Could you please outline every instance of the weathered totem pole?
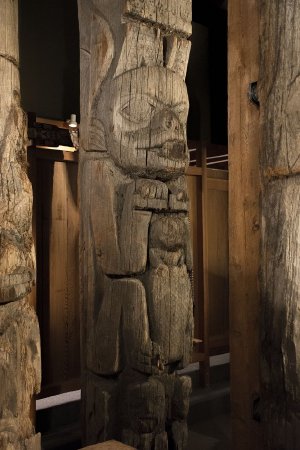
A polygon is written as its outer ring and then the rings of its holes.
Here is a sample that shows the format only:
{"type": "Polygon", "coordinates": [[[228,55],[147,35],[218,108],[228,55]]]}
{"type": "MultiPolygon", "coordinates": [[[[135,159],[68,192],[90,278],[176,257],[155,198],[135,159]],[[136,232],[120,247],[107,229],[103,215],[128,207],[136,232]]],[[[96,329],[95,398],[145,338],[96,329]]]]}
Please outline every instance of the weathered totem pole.
{"type": "Polygon", "coordinates": [[[185,449],[187,440],[187,417],[191,384],[189,378],[177,376],[176,371],[189,363],[192,349],[193,311],[190,276],[191,262],[187,192],[184,174],[188,161],[186,130],[188,100],[185,78],[190,48],[189,36],[191,32],[191,0],[79,0],[81,62],[81,130],[80,185],[82,227],[81,232],[82,348],[83,370],[83,395],[86,443],[116,438],[138,449],[185,449]]]}
{"type": "Polygon", "coordinates": [[[26,297],[30,291],[35,275],[31,227],[32,217],[32,197],[31,186],[26,173],[26,156],[27,128],[26,117],[20,106],[20,96],[18,54],[18,0],[0,0],[1,19],[0,24],[0,450],[40,450],[40,435],[35,435],[30,416],[31,401],[33,393],[38,392],[40,384],[40,347],[38,322],[34,311],[27,302],[26,297]]]}
{"type": "Polygon", "coordinates": [[[300,446],[300,41],[299,36],[300,0],[264,0],[260,5],[260,47],[261,51],[259,88],[261,129],[261,171],[263,184],[262,197],[263,232],[262,241],[262,378],[262,419],[264,434],[264,450],[298,450],[300,446]]]}

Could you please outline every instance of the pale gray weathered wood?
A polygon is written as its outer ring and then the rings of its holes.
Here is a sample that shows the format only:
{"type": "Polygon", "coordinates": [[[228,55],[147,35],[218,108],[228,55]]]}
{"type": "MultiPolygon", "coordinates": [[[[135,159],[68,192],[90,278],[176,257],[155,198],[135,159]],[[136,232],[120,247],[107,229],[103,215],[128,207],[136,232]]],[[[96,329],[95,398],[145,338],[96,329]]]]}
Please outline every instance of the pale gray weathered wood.
{"type": "Polygon", "coordinates": [[[18,39],[18,1],[0,0],[1,19],[0,24],[0,386],[0,448],[18,450],[38,450],[40,446],[40,436],[34,434],[34,428],[30,418],[31,397],[39,390],[41,373],[40,368],[40,348],[38,323],[35,313],[25,298],[30,291],[35,278],[35,271],[31,224],[32,220],[32,196],[31,187],[26,172],[26,162],[27,128],[26,117],[20,106],[18,39]]]}
{"type": "Polygon", "coordinates": [[[259,90],[261,108],[262,160],[263,191],[262,202],[264,229],[262,251],[262,267],[263,271],[262,286],[263,325],[262,330],[262,344],[263,360],[262,364],[263,396],[262,418],[265,432],[264,449],[284,449],[295,450],[299,448],[300,436],[299,404],[300,400],[300,364],[299,360],[300,344],[299,326],[300,316],[299,304],[300,292],[300,104],[300,36],[299,32],[300,4],[298,0],[280,0],[270,1],[264,0],[261,6],[261,64],[259,90]]]}
{"type": "Polygon", "coordinates": [[[191,384],[188,378],[178,378],[174,371],[187,365],[191,359],[193,329],[193,309],[190,276],[192,260],[189,231],[187,190],[184,173],[189,161],[186,140],[186,124],[188,109],[187,89],[184,81],[191,43],[186,39],[191,29],[191,1],[168,0],[131,1],[83,1],[79,3],[81,59],[81,106],[82,110],[80,167],[81,251],[83,398],[86,443],[95,443],[113,438],[139,449],[167,450],[169,444],[178,449],[187,448],[187,417],[191,384]]]}

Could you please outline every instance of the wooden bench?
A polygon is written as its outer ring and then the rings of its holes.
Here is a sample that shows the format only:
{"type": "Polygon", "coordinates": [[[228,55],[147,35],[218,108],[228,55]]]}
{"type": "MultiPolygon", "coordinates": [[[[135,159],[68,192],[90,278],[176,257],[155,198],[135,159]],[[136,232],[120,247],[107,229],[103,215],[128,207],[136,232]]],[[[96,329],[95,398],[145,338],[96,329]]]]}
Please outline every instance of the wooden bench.
{"type": "Polygon", "coordinates": [[[113,440],[97,444],[82,448],[81,450],[136,450],[132,447],[130,447],[119,442],[113,440]]]}

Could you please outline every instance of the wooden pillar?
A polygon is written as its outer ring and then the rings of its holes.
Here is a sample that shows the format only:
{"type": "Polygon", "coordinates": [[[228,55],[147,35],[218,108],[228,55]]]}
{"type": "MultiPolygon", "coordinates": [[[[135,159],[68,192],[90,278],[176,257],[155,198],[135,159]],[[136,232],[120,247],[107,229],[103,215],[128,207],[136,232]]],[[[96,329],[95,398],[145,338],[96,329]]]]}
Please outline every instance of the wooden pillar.
{"type": "Polygon", "coordinates": [[[40,350],[38,322],[34,311],[29,304],[26,298],[30,291],[35,277],[31,224],[32,218],[32,196],[31,187],[26,172],[27,128],[26,117],[20,106],[18,31],[18,1],[0,0],[1,19],[0,24],[0,385],[0,449],[36,450],[40,449],[40,436],[34,434],[34,428],[30,419],[31,396],[39,390],[41,373],[40,368],[40,350]]]}
{"type": "Polygon", "coordinates": [[[300,419],[299,415],[300,393],[300,74],[300,36],[299,32],[300,14],[300,0],[266,0],[261,2],[260,19],[261,53],[259,92],[261,117],[261,167],[263,183],[262,208],[264,228],[262,247],[262,313],[263,317],[262,338],[262,350],[263,362],[262,366],[264,449],[282,449],[297,450],[300,444],[300,419]]]}
{"type": "Polygon", "coordinates": [[[230,280],[230,333],[231,379],[232,441],[232,450],[259,450],[261,446],[260,424],[256,421],[258,415],[255,409],[259,401],[260,383],[260,345],[259,341],[260,309],[259,275],[260,263],[261,210],[260,203],[259,150],[259,108],[250,101],[248,95],[249,84],[258,80],[259,58],[259,20],[257,0],[228,0],[228,21],[229,77],[228,81],[229,133],[229,254],[230,264],[229,268],[230,280]]]}
{"type": "Polygon", "coordinates": [[[186,419],[189,406],[190,378],[176,376],[175,370],[186,366],[191,359],[193,327],[191,285],[190,281],[191,259],[186,181],[184,175],[188,162],[186,127],[188,100],[185,78],[190,48],[189,36],[191,32],[191,0],[115,0],[80,0],[79,5],[81,60],[81,140],[80,163],[81,259],[83,394],[85,439],[87,443],[115,439],[139,449],[186,449],[187,439],[186,419]]]}

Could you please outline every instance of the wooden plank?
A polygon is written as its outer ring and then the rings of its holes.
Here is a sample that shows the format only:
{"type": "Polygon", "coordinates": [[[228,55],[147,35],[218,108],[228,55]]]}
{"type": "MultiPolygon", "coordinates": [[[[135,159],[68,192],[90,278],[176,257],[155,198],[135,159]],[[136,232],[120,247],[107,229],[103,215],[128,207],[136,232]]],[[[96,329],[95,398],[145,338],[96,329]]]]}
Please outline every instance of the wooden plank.
{"type": "Polygon", "coordinates": [[[67,367],[67,380],[77,379],[79,383],[80,373],[80,357],[78,351],[80,347],[80,316],[79,293],[79,222],[78,199],[77,185],[78,171],[78,166],[74,164],[66,163],[67,205],[67,228],[66,232],[67,250],[67,266],[66,295],[69,300],[66,310],[65,323],[66,330],[65,334],[66,344],[66,352],[68,356],[67,367]]]}
{"type": "Polygon", "coordinates": [[[191,176],[201,176],[202,174],[202,169],[201,167],[193,166],[189,166],[187,170],[186,175],[191,176]]]}
{"type": "Polygon", "coordinates": [[[228,190],[228,181],[224,179],[210,178],[208,178],[207,182],[207,186],[208,190],[229,191],[228,190]]]}
{"type": "MultiPolygon", "coordinates": [[[[207,230],[208,286],[209,284],[209,331],[210,341],[215,336],[228,334],[229,326],[229,285],[229,276],[228,221],[228,194],[227,190],[219,190],[219,184],[211,186],[208,181],[206,210],[207,230]]],[[[216,182],[226,183],[228,188],[228,182],[225,180],[213,180],[216,182]]]]}
{"type": "Polygon", "coordinates": [[[204,341],[204,350],[205,358],[203,364],[202,363],[203,369],[204,379],[203,379],[205,386],[209,385],[210,381],[209,347],[210,309],[210,296],[209,273],[209,245],[208,241],[209,237],[208,232],[208,190],[207,181],[208,177],[207,172],[206,158],[207,154],[206,147],[202,147],[202,223],[203,231],[202,235],[203,239],[203,294],[204,298],[203,307],[204,333],[203,337],[204,341]]]}
{"type": "Polygon", "coordinates": [[[78,349],[80,345],[79,330],[79,280],[78,269],[79,265],[78,248],[78,242],[79,224],[77,198],[77,164],[36,158],[38,179],[35,195],[37,206],[37,263],[38,273],[37,296],[38,315],[40,320],[42,342],[43,378],[41,398],[50,392],[55,394],[67,391],[71,387],[79,388],[80,366],[80,359],[78,353],[78,349]]]}
{"type": "Polygon", "coordinates": [[[201,181],[200,177],[186,176],[187,182],[189,198],[189,214],[191,231],[193,258],[193,286],[194,308],[194,337],[203,340],[203,280],[202,239],[202,211],[201,188],[201,181]]]}
{"type": "Polygon", "coordinates": [[[259,134],[259,112],[256,106],[250,103],[247,96],[249,83],[258,80],[258,63],[259,57],[258,42],[259,30],[258,1],[228,0],[228,25],[229,71],[228,75],[229,121],[229,236],[230,324],[231,382],[232,434],[232,450],[257,450],[261,448],[260,424],[253,420],[253,401],[259,394],[260,389],[259,374],[259,319],[259,302],[260,298],[258,280],[259,269],[260,223],[259,134]]]}
{"type": "MultiPolygon", "coordinates": [[[[228,242],[228,181],[221,178],[209,178],[207,181],[208,188],[207,193],[208,198],[206,214],[208,222],[208,258],[209,288],[211,292],[209,308],[210,308],[209,341],[210,352],[217,347],[222,351],[229,348],[228,335],[228,242]],[[222,343],[214,345],[214,341],[218,340],[218,336],[222,338],[222,343]]],[[[203,269],[203,254],[202,223],[203,219],[202,204],[202,168],[196,168],[193,175],[188,175],[187,180],[190,203],[190,216],[192,236],[193,260],[194,304],[195,337],[204,340],[203,269]]],[[[203,345],[194,345],[193,361],[197,360],[196,354],[201,354],[201,360],[203,360],[203,345]]]]}
{"type": "Polygon", "coordinates": [[[55,149],[53,150],[45,148],[30,147],[30,153],[38,159],[44,159],[54,161],[58,161],[73,162],[77,164],[78,164],[78,156],[79,158],[78,152],[72,152],[55,149]]]}
{"type": "Polygon", "coordinates": [[[36,122],[39,123],[45,123],[50,125],[54,125],[60,128],[68,129],[68,123],[64,121],[53,119],[46,118],[40,117],[36,117],[36,122]]]}
{"type": "MultiPolygon", "coordinates": [[[[211,169],[207,168],[207,173],[208,179],[213,178],[224,179],[228,179],[228,171],[224,170],[216,169],[211,169]]],[[[193,176],[201,176],[202,174],[202,167],[193,166],[189,166],[187,170],[186,175],[193,176]]]]}
{"type": "Polygon", "coordinates": [[[54,163],[53,174],[53,183],[51,203],[51,215],[49,245],[49,318],[50,325],[49,330],[50,349],[48,365],[52,383],[56,380],[65,380],[67,376],[68,355],[67,348],[67,331],[65,323],[68,315],[69,301],[68,293],[66,289],[67,283],[68,260],[67,257],[67,203],[66,180],[66,168],[64,163],[54,163]]]}

